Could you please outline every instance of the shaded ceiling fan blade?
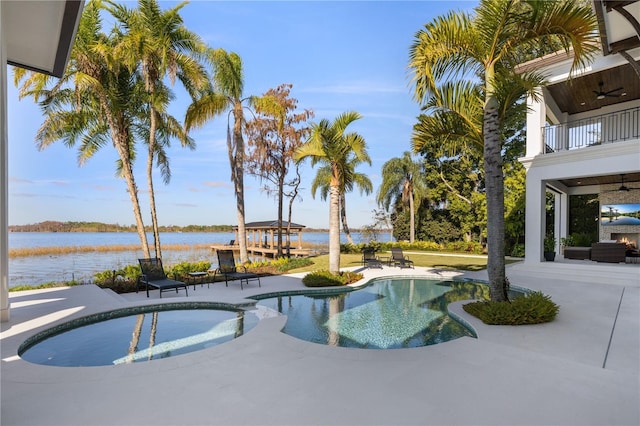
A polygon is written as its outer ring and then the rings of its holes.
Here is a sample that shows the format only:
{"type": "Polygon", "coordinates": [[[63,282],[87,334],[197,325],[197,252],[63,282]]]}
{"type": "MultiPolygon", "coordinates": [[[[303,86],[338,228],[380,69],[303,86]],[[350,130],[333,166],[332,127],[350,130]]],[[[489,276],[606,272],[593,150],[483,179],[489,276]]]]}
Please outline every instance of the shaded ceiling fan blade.
{"type": "Polygon", "coordinates": [[[618,88],[604,92],[605,94],[609,94],[617,91],[623,90],[623,87],[620,87],[618,88]]]}

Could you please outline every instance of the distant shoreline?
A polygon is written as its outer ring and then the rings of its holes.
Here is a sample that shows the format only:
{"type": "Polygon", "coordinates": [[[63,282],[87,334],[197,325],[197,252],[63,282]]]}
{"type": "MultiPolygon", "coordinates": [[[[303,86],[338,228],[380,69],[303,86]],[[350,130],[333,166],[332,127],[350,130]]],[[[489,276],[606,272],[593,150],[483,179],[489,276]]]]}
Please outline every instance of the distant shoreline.
{"type": "MultiPolygon", "coordinates": [[[[137,233],[136,225],[130,225],[108,224],[97,222],[71,222],[45,221],[34,224],[18,225],[8,225],[8,232],[48,232],[52,233],[61,232],[82,232],[86,233],[105,232],[130,232],[137,233]]],[[[198,225],[176,226],[171,225],[169,226],[159,226],[160,233],[175,232],[234,232],[234,225],[198,225]]],[[[319,232],[329,232],[329,228],[304,228],[304,232],[314,233],[319,232]]],[[[350,232],[362,232],[363,228],[351,228],[350,232]]],[[[153,232],[152,227],[145,227],[145,232],[153,232]]],[[[381,229],[380,232],[391,232],[391,229],[381,229]]]]}

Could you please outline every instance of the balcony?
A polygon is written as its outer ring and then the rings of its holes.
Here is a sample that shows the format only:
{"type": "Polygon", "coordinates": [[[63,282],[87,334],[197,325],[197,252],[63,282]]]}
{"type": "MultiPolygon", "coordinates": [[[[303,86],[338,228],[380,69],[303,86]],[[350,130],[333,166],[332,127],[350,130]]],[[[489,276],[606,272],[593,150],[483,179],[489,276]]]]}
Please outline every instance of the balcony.
{"type": "Polygon", "coordinates": [[[583,119],[555,125],[548,125],[542,128],[544,148],[544,153],[548,153],[581,149],[604,144],[624,141],[634,139],[640,139],[640,106],[603,115],[590,117],[583,119]]]}

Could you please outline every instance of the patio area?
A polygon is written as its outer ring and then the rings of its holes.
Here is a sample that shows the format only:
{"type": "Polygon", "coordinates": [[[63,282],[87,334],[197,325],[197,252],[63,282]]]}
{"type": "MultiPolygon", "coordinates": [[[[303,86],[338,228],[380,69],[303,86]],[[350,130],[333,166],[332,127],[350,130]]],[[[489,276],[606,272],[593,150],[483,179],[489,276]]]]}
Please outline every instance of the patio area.
{"type": "MultiPolygon", "coordinates": [[[[463,425],[636,425],[640,423],[640,364],[640,265],[590,265],[564,261],[535,268],[520,263],[509,265],[506,272],[512,284],[548,293],[561,308],[557,320],[548,324],[521,327],[487,326],[465,313],[458,301],[449,308],[467,320],[477,330],[478,338],[464,338],[428,347],[393,350],[348,349],[308,343],[280,333],[286,317],[266,318],[244,336],[215,347],[184,355],[142,363],[103,367],[63,368],[31,364],[17,357],[17,348],[29,335],[60,322],[101,311],[161,301],[155,290],[148,300],[144,292],[118,295],[90,286],[10,293],[12,321],[1,324],[1,425],[116,425],[229,425],[308,424],[365,425],[380,424],[463,425]]],[[[189,289],[189,301],[245,302],[245,296],[304,288],[298,275],[262,278],[262,287],[217,284],[189,289]]],[[[381,269],[363,269],[366,281],[377,276],[407,276],[486,279],[486,272],[462,273],[423,268],[401,269],[385,266],[381,269]]],[[[164,294],[162,301],[186,300],[182,291],[178,297],[170,292],[164,294]]]]}

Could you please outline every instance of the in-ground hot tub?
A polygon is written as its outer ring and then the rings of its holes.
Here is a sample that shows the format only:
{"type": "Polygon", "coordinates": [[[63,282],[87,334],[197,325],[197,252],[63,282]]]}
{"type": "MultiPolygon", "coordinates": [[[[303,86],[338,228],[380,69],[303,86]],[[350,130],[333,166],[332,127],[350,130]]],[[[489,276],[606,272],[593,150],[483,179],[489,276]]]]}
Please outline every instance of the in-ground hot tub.
{"type": "Polygon", "coordinates": [[[255,326],[260,320],[253,314],[228,304],[200,302],[184,302],[142,306],[106,312],[76,319],[46,330],[33,336],[23,343],[17,353],[27,361],[43,365],[77,367],[82,366],[99,366],[135,363],[174,356],[200,350],[223,343],[241,336],[255,326]]]}

